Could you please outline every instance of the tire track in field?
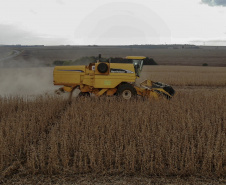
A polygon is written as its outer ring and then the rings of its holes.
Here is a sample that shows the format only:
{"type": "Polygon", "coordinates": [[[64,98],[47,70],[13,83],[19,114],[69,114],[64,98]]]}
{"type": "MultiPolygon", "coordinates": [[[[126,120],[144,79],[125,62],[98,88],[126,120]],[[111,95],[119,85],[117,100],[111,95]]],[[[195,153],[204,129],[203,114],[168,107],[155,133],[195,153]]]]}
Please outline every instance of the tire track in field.
{"type": "Polygon", "coordinates": [[[61,119],[63,114],[67,111],[70,106],[71,108],[71,102],[67,100],[65,100],[65,101],[62,108],[57,111],[52,115],[54,116],[51,116],[47,122],[47,125],[45,129],[44,130],[45,135],[46,133],[46,137],[48,136],[54,126],[58,124],[61,119]]]}
{"type": "MultiPolygon", "coordinates": [[[[35,147],[43,142],[45,142],[44,146],[48,148],[49,144],[49,142],[48,137],[51,132],[52,128],[54,128],[54,126],[58,124],[61,119],[63,114],[71,107],[71,102],[67,100],[66,99],[61,109],[55,111],[51,117],[47,120],[47,124],[44,129],[40,133],[38,138],[39,138],[36,142],[35,147]]],[[[15,174],[21,168],[22,170],[24,165],[27,161],[27,157],[29,157],[24,153],[22,157],[19,158],[15,161],[0,174],[0,185],[4,180],[4,178],[8,178],[15,174]]],[[[29,146],[28,146],[27,150],[31,152],[34,146],[33,144],[29,146]]],[[[57,109],[57,108],[58,107],[54,108],[57,109]]]]}
{"type": "Polygon", "coordinates": [[[2,58],[0,58],[0,62],[14,58],[20,55],[22,52],[17,50],[12,50],[12,53],[11,54],[6,56],[2,58]]]}

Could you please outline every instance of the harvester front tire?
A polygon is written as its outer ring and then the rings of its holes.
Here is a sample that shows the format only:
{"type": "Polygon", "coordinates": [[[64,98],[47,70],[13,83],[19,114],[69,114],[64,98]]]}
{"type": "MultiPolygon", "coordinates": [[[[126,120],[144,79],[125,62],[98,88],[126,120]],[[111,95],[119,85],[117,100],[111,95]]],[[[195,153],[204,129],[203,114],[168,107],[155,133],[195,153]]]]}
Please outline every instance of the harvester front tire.
{"type": "Polygon", "coordinates": [[[116,95],[123,98],[124,99],[128,100],[135,97],[137,94],[136,90],[133,86],[133,85],[125,83],[126,84],[123,84],[119,85],[116,95]]]}

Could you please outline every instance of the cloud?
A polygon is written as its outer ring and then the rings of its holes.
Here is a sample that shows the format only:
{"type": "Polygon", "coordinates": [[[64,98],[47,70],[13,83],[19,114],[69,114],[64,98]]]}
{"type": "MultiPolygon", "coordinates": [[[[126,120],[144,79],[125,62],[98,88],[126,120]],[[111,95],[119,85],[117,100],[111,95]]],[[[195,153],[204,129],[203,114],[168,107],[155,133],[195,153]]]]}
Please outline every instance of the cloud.
{"type": "Polygon", "coordinates": [[[61,5],[64,5],[65,3],[61,0],[56,0],[56,4],[57,3],[61,5]]]}
{"type": "Polygon", "coordinates": [[[202,0],[202,3],[207,4],[210,6],[225,6],[226,8],[226,0],[202,0]]]}
{"type": "Polygon", "coordinates": [[[26,45],[53,45],[66,44],[70,41],[69,40],[64,38],[51,35],[46,35],[35,33],[32,32],[21,28],[21,27],[15,25],[7,24],[0,24],[0,46],[1,44],[8,45],[13,45],[17,44],[26,45]]]}
{"type": "Polygon", "coordinates": [[[112,2],[99,6],[91,12],[82,20],[80,24],[74,32],[76,43],[81,44],[101,44],[105,45],[130,44],[148,44],[146,43],[159,44],[164,40],[164,42],[170,42],[171,36],[171,32],[168,26],[162,18],[157,14],[149,8],[141,4],[136,3],[122,2],[112,2]]]}

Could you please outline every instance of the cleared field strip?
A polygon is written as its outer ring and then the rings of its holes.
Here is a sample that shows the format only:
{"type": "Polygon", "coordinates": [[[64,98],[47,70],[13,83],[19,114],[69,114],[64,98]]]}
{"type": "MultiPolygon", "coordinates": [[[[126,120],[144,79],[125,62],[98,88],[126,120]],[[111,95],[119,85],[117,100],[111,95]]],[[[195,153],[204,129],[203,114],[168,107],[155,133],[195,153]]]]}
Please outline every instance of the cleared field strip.
{"type": "Polygon", "coordinates": [[[169,84],[173,86],[226,86],[226,68],[224,67],[205,67],[183,66],[145,66],[142,73],[141,77],[142,78],[137,81],[139,82],[145,79],[150,79],[154,81],[158,81],[169,84]]]}

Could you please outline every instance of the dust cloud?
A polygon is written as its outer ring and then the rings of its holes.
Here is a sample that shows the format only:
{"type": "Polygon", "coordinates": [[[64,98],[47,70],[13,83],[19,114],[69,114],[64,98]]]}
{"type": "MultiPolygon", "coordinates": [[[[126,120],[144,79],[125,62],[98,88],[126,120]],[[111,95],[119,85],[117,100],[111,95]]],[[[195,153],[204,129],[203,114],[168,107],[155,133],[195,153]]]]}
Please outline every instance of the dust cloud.
{"type": "Polygon", "coordinates": [[[55,90],[59,88],[58,86],[54,86],[53,83],[53,67],[44,67],[14,68],[10,67],[12,68],[0,68],[0,96],[4,97],[5,96],[17,96],[38,95],[42,95],[46,93],[53,94],[55,90]]]}
{"type": "Polygon", "coordinates": [[[226,6],[226,4],[225,0],[202,0],[202,3],[208,4],[210,6],[226,6]]]}

